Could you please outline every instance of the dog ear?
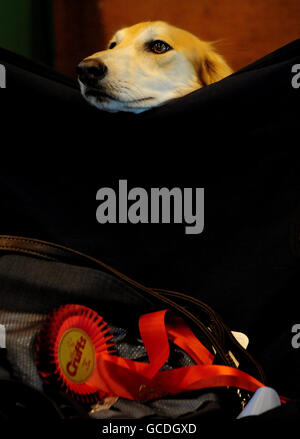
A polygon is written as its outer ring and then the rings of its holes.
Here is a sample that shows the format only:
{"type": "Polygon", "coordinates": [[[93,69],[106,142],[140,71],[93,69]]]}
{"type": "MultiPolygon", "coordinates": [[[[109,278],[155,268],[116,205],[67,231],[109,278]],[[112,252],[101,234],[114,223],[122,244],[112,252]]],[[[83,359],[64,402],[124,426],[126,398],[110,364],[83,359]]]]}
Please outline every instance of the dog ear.
{"type": "Polygon", "coordinates": [[[199,78],[202,86],[208,85],[218,81],[228,76],[233,72],[222,56],[217,53],[208,42],[206,50],[205,49],[204,53],[202,51],[200,67],[198,71],[199,78]]]}

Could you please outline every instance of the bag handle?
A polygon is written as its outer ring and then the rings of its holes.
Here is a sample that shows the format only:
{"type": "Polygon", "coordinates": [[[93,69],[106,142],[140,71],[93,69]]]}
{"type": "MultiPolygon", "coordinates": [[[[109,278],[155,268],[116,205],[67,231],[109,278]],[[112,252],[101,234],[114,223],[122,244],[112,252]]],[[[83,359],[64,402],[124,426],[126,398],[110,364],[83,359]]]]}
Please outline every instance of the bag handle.
{"type": "Polygon", "coordinates": [[[132,279],[100,260],[81,252],[65,246],[41,240],[19,236],[4,235],[0,235],[0,251],[29,255],[50,261],[63,262],[94,268],[105,270],[135,288],[157,299],[186,317],[198,327],[212,346],[213,346],[226,366],[237,367],[227,351],[222,347],[222,341],[224,333],[228,336],[231,342],[254,366],[257,371],[260,381],[265,382],[266,378],[262,368],[259,364],[238,342],[214,310],[203,302],[186,294],[162,289],[156,289],[147,287],[132,279]],[[207,328],[205,324],[184,306],[172,300],[172,298],[179,299],[185,303],[191,303],[199,308],[207,314],[215,325],[217,330],[216,334],[207,328]],[[217,336],[221,336],[221,341],[217,336]]]}

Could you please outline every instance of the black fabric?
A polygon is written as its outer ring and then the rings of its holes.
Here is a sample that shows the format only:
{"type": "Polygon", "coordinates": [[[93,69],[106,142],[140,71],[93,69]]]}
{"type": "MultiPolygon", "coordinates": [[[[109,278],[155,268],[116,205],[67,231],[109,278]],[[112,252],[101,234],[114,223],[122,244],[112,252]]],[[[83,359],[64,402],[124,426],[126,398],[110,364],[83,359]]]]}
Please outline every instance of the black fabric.
{"type": "Polygon", "coordinates": [[[131,326],[136,330],[139,314],[155,311],[158,305],[148,297],[144,297],[141,293],[107,273],[94,269],[74,266],[74,265],[57,262],[41,260],[26,256],[10,254],[1,256],[0,266],[1,289],[3,293],[0,300],[0,309],[11,312],[46,314],[63,304],[76,303],[91,307],[112,324],[126,328],[131,326]]]}
{"type": "Polygon", "coordinates": [[[291,346],[292,326],[300,321],[297,300],[299,293],[299,218],[300,200],[299,161],[297,150],[299,115],[299,90],[291,87],[292,66],[300,63],[300,40],[297,40],[223,80],[163,106],[138,115],[124,113],[112,114],[102,112],[92,107],[82,99],[75,81],[2,50],[0,60],[7,68],[7,89],[2,91],[1,137],[16,156],[12,166],[5,161],[1,165],[0,186],[1,210],[0,233],[29,236],[55,242],[72,247],[99,258],[146,285],[183,291],[199,297],[218,311],[232,329],[243,331],[250,337],[250,350],[263,365],[271,386],[285,396],[299,398],[299,351],[291,346]],[[119,178],[128,179],[128,187],[205,187],[205,229],[201,235],[185,235],[182,225],[121,224],[99,225],[96,220],[96,191],[103,186],[117,188],[119,178]],[[18,173],[16,168],[19,150],[29,154],[34,149],[38,164],[22,163],[22,172],[18,173]]]}

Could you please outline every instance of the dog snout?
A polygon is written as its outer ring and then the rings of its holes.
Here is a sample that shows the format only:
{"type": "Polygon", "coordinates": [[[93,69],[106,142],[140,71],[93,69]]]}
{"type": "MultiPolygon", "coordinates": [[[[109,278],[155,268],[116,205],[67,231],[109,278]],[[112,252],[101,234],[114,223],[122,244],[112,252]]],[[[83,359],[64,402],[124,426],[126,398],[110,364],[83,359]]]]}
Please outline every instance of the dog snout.
{"type": "Polygon", "coordinates": [[[94,86],[100,80],[104,78],[108,71],[107,67],[101,60],[93,58],[87,58],[80,62],[77,67],[77,73],[80,81],[87,85],[94,86]]]}

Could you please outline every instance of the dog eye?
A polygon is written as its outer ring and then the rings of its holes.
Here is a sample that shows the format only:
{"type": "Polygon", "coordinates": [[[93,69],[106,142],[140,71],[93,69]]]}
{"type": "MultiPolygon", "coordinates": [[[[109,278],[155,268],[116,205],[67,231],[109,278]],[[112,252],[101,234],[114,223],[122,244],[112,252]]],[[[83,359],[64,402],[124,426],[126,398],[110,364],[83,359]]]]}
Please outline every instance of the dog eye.
{"type": "Polygon", "coordinates": [[[168,44],[165,42],[160,40],[156,40],[156,41],[151,42],[149,47],[152,52],[158,54],[162,54],[172,49],[172,47],[168,44]]]}
{"type": "Polygon", "coordinates": [[[112,42],[109,46],[109,49],[113,49],[116,45],[116,42],[112,42]]]}

